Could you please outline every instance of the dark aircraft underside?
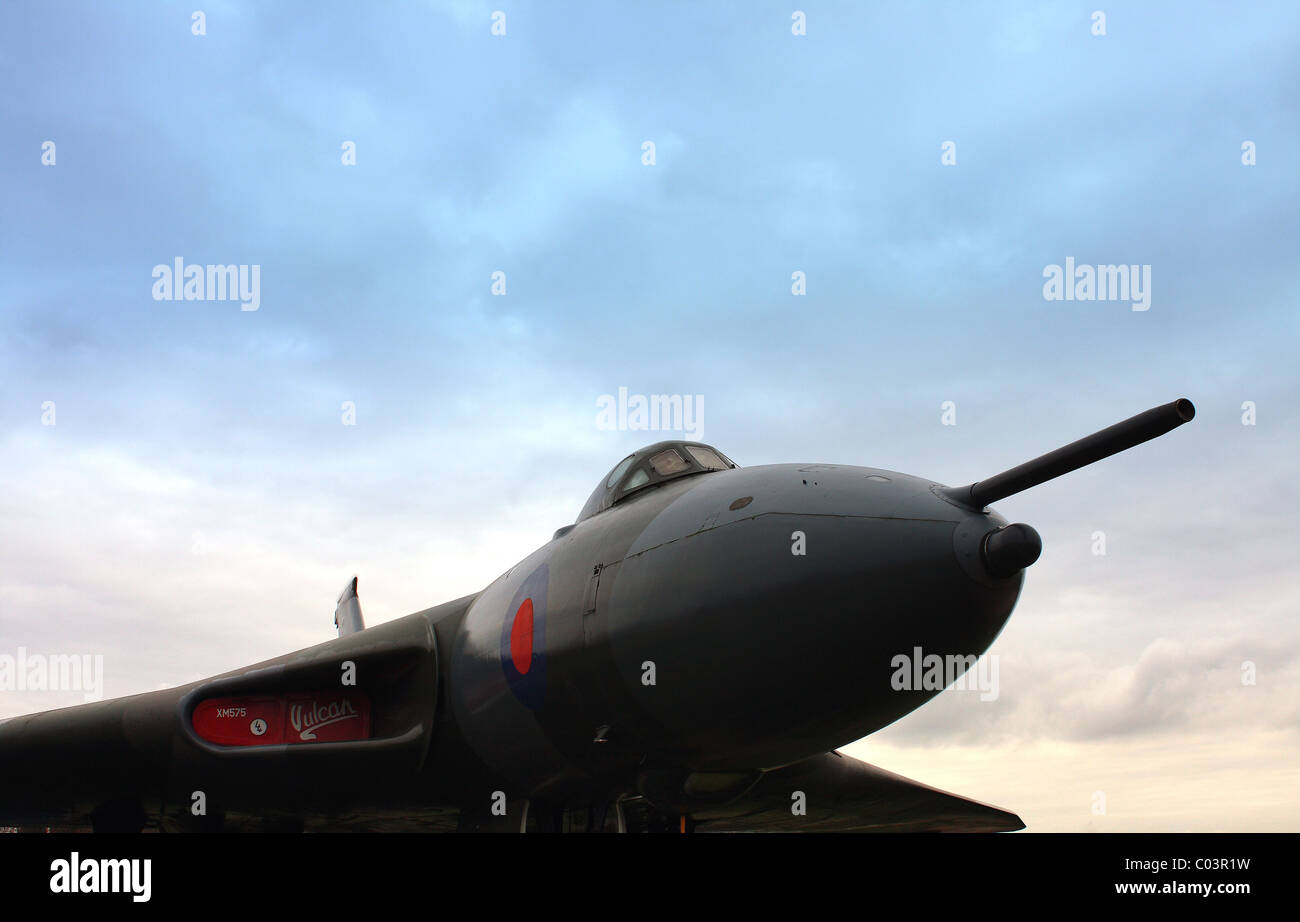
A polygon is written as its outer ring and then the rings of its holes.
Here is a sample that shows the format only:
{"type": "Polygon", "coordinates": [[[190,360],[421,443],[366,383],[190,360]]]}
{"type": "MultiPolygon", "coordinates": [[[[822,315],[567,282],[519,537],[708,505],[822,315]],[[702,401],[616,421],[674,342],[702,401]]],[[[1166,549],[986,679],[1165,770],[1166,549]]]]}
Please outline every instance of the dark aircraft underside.
{"type": "MultiPolygon", "coordinates": [[[[1023,829],[1025,824],[1015,814],[915,782],[835,751],[764,775],[741,798],[725,804],[695,809],[689,818],[664,814],[639,795],[626,796],[612,804],[568,805],[531,804],[526,812],[522,832],[640,832],[1003,832],[1023,829]],[[792,791],[804,795],[806,807],[801,813],[792,809],[792,791]]],[[[126,810],[100,812],[93,821],[71,815],[53,819],[48,824],[19,826],[19,831],[114,831],[122,829],[162,832],[222,831],[229,832],[520,832],[518,820],[469,819],[456,807],[416,806],[399,809],[375,805],[328,812],[318,810],[230,812],[196,821],[182,806],[145,805],[143,814],[133,804],[126,810]]]]}

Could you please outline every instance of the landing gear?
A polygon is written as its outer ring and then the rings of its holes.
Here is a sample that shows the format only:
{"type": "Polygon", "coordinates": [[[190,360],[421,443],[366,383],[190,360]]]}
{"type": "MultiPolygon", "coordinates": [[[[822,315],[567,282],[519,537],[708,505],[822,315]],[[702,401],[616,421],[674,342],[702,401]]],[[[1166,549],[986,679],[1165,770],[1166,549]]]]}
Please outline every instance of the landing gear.
{"type": "Polygon", "coordinates": [[[698,822],[689,815],[659,812],[640,796],[600,800],[587,804],[567,804],[551,801],[508,800],[505,815],[494,815],[487,811],[462,807],[457,827],[457,832],[546,833],[659,833],[672,834],[695,833],[698,822]]]}
{"type": "Polygon", "coordinates": [[[620,806],[625,816],[625,826],[627,832],[678,834],[695,832],[697,824],[694,818],[689,815],[659,812],[643,798],[638,796],[620,802],[620,806]]]}

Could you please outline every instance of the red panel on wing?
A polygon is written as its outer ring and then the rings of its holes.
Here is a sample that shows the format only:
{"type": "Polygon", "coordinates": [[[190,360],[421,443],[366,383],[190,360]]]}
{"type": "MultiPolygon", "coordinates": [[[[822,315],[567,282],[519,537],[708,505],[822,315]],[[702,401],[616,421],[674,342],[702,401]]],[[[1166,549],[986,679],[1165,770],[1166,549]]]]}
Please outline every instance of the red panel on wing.
{"type": "Polygon", "coordinates": [[[295,694],[286,697],[287,717],[285,736],[285,743],[320,742],[367,739],[370,735],[370,706],[368,698],[360,691],[351,690],[342,692],[295,694]]]}
{"type": "Polygon", "coordinates": [[[195,708],[192,720],[193,727],[200,737],[210,742],[225,745],[263,745],[281,743],[284,735],[283,702],[275,697],[250,697],[207,698],[195,708]]]}
{"type": "Polygon", "coordinates": [[[231,746],[253,746],[369,739],[371,726],[370,701],[363,692],[356,690],[293,693],[277,696],[243,696],[207,699],[199,703],[193,712],[192,725],[198,735],[209,742],[231,746]]]}

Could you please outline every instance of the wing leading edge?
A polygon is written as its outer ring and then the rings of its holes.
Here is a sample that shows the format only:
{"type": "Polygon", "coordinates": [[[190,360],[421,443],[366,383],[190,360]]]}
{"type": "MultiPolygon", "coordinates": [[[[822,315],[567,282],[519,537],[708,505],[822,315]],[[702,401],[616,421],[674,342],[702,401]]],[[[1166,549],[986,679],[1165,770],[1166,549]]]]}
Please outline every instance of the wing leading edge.
{"type": "Polygon", "coordinates": [[[721,807],[713,807],[693,813],[699,831],[848,832],[1005,832],[1026,828],[1015,813],[939,790],[839,753],[828,753],[766,774],[742,797],[721,807]],[[806,815],[792,814],[793,795],[797,790],[805,794],[806,815]]]}

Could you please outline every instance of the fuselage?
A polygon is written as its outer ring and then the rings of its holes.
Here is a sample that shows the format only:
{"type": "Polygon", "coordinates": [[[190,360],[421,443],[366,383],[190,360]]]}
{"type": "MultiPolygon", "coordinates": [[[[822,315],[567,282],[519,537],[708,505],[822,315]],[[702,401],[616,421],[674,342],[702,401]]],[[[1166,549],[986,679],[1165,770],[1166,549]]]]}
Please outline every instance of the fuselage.
{"type": "Polygon", "coordinates": [[[530,798],[630,786],[647,769],[726,773],[774,768],[833,749],[875,731],[923,704],[938,688],[896,689],[897,656],[973,657],[986,651],[1012,611],[1024,577],[991,578],[979,564],[979,540],[1006,520],[953,502],[931,481],[889,471],[827,464],[780,464],[709,472],[661,483],[574,525],[498,578],[468,605],[446,656],[446,707],[460,737],[514,796],[530,798]]]}

